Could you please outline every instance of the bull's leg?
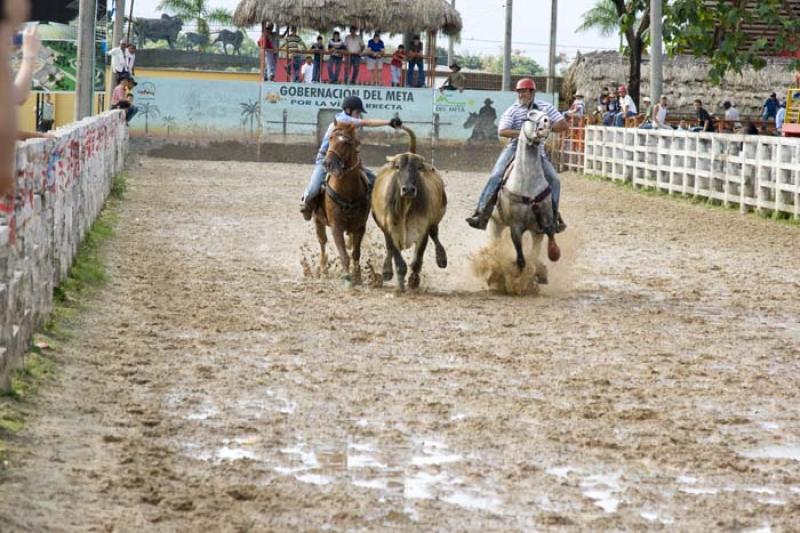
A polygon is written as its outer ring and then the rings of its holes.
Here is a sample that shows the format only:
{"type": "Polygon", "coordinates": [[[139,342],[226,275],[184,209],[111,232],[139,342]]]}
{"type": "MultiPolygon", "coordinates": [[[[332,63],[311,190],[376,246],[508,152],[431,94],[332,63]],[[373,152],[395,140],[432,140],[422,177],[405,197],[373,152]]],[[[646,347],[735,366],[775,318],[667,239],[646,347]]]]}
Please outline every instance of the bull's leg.
{"type": "Polygon", "coordinates": [[[407,270],[407,265],[399,249],[394,244],[391,239],[387,237],[387,245],[394,260],[398,278],[398,290],[403,291],[405,290],[405,285],[407,270]]]}
{"type": "Polygon", "coordinates": [[[522,242],[522,237],[525,230],[522,226],[518,225],[511,226],[511,236],[514,247],[516,251],[516,263],[521,273],[526,266],[526,262],[523,251],[522,242]]]}
{"type": "Polygon", "coordinates": [[[333,239],[338,251],[346,279],[350,279],[350,258],[347,252],[345,241],[344,230],[339,226],[333,226],[332,231],[333,239]]]}
{"type": "Polygon", "coordinates": [[[435,246],[436,258],[436,262],[438,267],[443,269],[447,267],[447,256],[446,251],[439,240],[439,236],[438,233],[439,229],[438,224],[431,227],[429,231],[429,236],[433,241],[435,246]]]}
{"type": "Polygon", "coordinates": [[[328,241],[326,228],[325,224],[315,217],[315,225],[317,237],[320,245],[320,270],[321,274],[327,274],[328,270],[328,259],[326,249],[327,241],[328,241]]]}
{"type": "Polygon", "coordinates": [[[391,281],[394,275],[393,267],[392,263],[393,257],[393,245],[389,233],[385,232],[386,254],[384,261],[382,273],[384,282],[391,281]]]}
{"type": "Polygon", "coordinates": [[[425,252],[428,242],[428,235],[425,235],[420,241],[416,247],[415,256],[411,264],[411,269],[412,271],[408,281],[409,288],[414,289],[418,289],[420,282],[420,273],[422,266],[425,252]]]}
{"type": "Polygon", "coordinates": [[[366,228],[363,227],[351,234],[353,268],[352,281],[353,279],[353,285],[361,285],[362,281],[361,277],[360,262],[362,241],[365,233],[366,228]]]}

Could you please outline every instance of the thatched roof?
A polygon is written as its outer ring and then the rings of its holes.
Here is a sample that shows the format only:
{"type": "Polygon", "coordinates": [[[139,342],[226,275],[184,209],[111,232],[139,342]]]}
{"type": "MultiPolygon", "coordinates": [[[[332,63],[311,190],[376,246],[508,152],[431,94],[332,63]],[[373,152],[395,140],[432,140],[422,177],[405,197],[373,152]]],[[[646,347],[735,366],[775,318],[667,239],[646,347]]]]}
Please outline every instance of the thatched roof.
{"type": "Polygon", "coordinates": [[[336,27],[355,25],[367,31],[379,31],[393,34],[432,31],[442,32],[448,35],[454,35],[461,31],[462,25],[461,15],[445,0],[241,0],[234,13],[234,22],[237,26],[245,27],[270,21],[279,26],[293,25],[303,28],[326,31],[336,27]]]}

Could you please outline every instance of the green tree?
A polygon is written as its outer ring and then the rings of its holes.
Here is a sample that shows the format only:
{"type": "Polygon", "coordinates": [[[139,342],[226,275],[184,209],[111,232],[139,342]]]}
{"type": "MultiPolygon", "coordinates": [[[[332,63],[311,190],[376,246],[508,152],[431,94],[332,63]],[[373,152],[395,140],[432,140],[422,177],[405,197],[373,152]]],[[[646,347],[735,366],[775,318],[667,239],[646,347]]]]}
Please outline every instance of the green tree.
{"type": "MultiPolygon", "coordinates": [[[[523,51],[519,50],[513,50],[511,57],[511,74],[517,76],[532,76],[544,74],[544,69],[534,60],[524,55],[523,51]]],[[[497,74],[502,74],[503,70],[503,56],[490,56],[483,59],[483,66],[488,71],[497,74]]]]}
{"type": "Polygon", "coordinates": [[[232,23],[232,16],[229,10],[222,8],[210,8],[207,0],[161,0],[157,7],[163,11],[169,11],[181,17],[184,22],[195,20],[197,25],[197,33],[209,36],[210,32],[209,23],[228,24],[232,23]]]}
{"type": "Polygon", "coordinates": [[[634,102],[639,103],[641,80],[641,66],[643,53],[649,43],[650,11],[650,0],[612,0],[618,16],[620,32],[625,38],[627,44],[623,49],[629,60],[629,69],[627,89],[634,102]]]}
{"type": "Polygon", "coordinates": [[[620,38],[620,50],[623,46],[622,33],[620,30],[620,18],[613,0],[599,0],[594,7],[582,14],[582,24],[578,27],[576,31],[581,32],[596,31],[602,36],[607,37],[618,34],[620,38]]]}
{"type": "MultiPolygon", "coordinates": [[[[703,0],[672,0],[664,28],[664,38],[669,54],[691,53],[696,56],[709,58],[710,68],[709,74],[712,81],[718,84],[727,72],[741,73],[744,67],[750,66],[757,70],[763,68],[766,63],[765,57],[774,55],[787,50],[797,50],[800,31],[800,18],[788,11],[784,0],[731,0],[716,2],[707,2],[703,0]],[[768,28],[774,32],[774,37],[765,35],[755,36],[747,33],[742,29],[754,23],[768,28]]],[[[792,66],[796,68],[800,67],[800,61],[795,60],[792,66]]]]}

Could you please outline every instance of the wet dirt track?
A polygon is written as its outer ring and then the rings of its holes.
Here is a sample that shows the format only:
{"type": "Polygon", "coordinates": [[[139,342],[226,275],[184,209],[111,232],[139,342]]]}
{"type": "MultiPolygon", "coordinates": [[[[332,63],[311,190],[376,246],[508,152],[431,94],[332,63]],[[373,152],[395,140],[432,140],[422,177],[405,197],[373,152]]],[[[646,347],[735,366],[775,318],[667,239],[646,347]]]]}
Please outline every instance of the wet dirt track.
{"type": "MultiPolygon", "coordinates": [[[[63,351],[59,381],[44,387],[26,432],[14,443],[9,476],[0,487],[0,523],[3,531],[87,531],[470,530],[626,529],[735,530],[770,527],[777,531],[800,529],[800,229],[736,213],[645,195],[565,175],[564,208],[570,228],[561,241],[565,258],[551,272],[552,282],[538,297],[512,297],[489,293],[470,274],[468,256],[481,248],[484,236],[462,223],[484,180],[481,173],[445,172],[450,203],[441,234],[452,266],[439,272],[429,246],[421,293],[397,296],[391,287],[347,289],[338,278],[304,277],[301,260],[317,250],[312,228],[296,211],[297,199],[311,168],[303,165],[194,162],[144,158],[132,173],[115,236],[107,248],[110,277],[63,351]]],[[[382,259],[376,226],[370,222],[366,259],[382,259]]]]}

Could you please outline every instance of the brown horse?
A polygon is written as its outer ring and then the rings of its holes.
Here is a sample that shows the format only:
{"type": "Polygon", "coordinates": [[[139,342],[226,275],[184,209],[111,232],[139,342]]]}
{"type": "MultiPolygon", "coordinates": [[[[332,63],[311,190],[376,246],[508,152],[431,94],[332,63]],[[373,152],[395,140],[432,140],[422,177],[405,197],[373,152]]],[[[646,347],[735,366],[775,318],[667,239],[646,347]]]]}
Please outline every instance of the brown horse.
{"type": "Polygon", "coordinates": [[[331,227],[333,239],[339,253],[346,280],[351,280],[355,286],[361,283],[360,259],[362,242],[370,209],[367,180],[362,170],[356,127],[352,124],[341,124],[334,122],[334,127],[329,138],[329,147],[323,164],[328,173],[323,189],[323,198],[314,212],[314,219],[321,250],[320,263],[322,271],[327,271],[327,256],[326,252],[327,236],[326,225],[331,227]],[[351,238],[353,267],[351,276],[351,258],[348,254],[345,238],[345,231],[351,238]]]}
{"type": "Polygon", "coordinates": [[[383,279],[388,282],[393,276],[392,260],[394,259],[398,277],[398,290],[404,290],[407,266],[401,252],[415,244],[414,257],[408,282],[410,288],[415,289],[419,286],[424,253],[429,239],[435,241],[437,265],[441,268],[448,266],[446,252],[439,240],[438,226],[446,211],[447,201],[443,181],[436,169],[415,153],[416,141],[414,134],[410,129],[402,127],[410,137],[411,143],[409,152],[390,157],[377,175],[372,195],[373,218],[384,234],[386,243],[386,256],[383,268],[383,279]]]}

